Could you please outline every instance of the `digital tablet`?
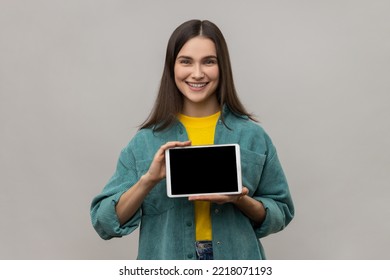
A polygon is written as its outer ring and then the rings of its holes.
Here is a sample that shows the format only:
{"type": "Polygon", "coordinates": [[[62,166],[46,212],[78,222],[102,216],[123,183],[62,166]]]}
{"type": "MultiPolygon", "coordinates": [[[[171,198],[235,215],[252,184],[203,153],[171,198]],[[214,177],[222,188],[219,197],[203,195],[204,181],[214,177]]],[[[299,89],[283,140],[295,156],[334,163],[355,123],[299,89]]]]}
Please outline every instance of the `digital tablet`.
{"type": "Polygon", "coordinates": [[[238,144],[224,144],[225,145],[190,146],[173,148],[165,150],[167,194],[170,197],[184,197],[194,195],[221,194],[239,194],[242,190],[241,168],[240,159],[240,149],[238,144]]]}

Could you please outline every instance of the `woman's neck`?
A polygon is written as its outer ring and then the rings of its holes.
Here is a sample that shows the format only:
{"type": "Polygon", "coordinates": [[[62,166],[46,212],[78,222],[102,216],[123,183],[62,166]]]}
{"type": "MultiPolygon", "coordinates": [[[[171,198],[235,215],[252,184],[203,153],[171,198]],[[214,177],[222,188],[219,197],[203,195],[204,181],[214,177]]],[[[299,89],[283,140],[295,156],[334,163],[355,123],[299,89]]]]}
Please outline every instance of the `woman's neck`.
{"type": "Polygon", "coordinates": [[[212,115],[220,111],[221,109],[219,104],[216,99],[215,102],[206,102],[208,103],[201,102],[203,103],[184,102],[183,107],[182,114],[187,116],[194,117],[204,117],[212,115]]]}

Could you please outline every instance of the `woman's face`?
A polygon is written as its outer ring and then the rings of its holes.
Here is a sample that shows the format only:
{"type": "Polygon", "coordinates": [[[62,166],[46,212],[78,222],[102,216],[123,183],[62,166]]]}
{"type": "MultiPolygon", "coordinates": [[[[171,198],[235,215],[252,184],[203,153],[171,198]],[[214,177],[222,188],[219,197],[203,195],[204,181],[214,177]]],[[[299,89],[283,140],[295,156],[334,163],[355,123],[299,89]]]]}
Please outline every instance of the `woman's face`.
{"type": "Polygon", "coordinates": [[[199,36],[191,39],[184,44],[177,56],[174,67],[175,81],[178,88],[184,97],[183,114],[194,116],[203,116],[210,115],[217,112],[219,110],[219,106],[215,92],[217,88],[219,80],[219,69],[215,45],[211,39],[199,36]]]}

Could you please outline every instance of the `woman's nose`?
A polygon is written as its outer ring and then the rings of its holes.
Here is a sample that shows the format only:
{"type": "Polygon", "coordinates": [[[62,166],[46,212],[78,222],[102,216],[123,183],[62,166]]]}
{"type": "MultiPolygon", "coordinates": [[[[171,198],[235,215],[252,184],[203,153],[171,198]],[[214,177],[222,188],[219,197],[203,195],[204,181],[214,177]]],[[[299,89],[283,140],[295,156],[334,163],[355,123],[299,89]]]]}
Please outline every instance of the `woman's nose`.
{"type": "Polygon", "coordinates": [[[193,70],[192,77],[195,79],[200,79],[204,78],[205,75],[201,66],[202,65],[195,65],[193,70]]]}

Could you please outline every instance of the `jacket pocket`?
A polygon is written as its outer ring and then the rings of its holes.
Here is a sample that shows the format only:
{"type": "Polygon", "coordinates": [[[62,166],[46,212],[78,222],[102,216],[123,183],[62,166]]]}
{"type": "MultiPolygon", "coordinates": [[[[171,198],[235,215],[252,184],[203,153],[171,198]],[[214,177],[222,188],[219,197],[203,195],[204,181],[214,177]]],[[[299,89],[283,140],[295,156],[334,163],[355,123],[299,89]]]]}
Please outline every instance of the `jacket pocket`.
{"type": "Polygon", "coordinates": [[[250,197],[255,192],[259,184],[263,169],[266,158],[266,155],[262,154],[258,154],[258,153],[241,148],[241,158],[242,180],[243,186],[247,187],[250,192],[250,197]]]}
{"type": "MultiPolygon", "coordinates": [[[[174,203],[173,199],[169,198],[166,191],[166,181],[167,180],[163,179],[155,186],[145,198],[143,203],[141,207],[142,207],[142,211],[143,215],[158,215],[163,213],[174,207],[174,203]]],[[[151,164],[152,160],[143,160],[137,162],[137,170],[139,178],[148,171],[151,164]]]]}

